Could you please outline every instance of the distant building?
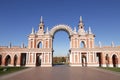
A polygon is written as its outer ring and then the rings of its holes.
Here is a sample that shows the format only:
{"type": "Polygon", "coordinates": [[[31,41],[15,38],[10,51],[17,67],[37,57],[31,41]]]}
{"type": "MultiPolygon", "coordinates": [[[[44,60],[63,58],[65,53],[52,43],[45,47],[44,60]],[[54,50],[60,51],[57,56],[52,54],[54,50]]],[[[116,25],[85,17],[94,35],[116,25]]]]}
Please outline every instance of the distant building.
{"type": "Polygon", "coordinates": [[[106,67],[120,67],[120,47],[118,46],[114,46],[114,43],[112,42],[111,46],[102,46],[100,41],[99,43],[99,46],[95,46],[94,41],[95,43],[95,36],[92,32],[91,28],[89,27],[88,31],[85,31],[84,28],[84,24],[82,20],[82,17],[80,17],[80,20],[78,25],[78,29],[77,31],[75,27],[73,31],[70,26],[62,24],[54,26],[52,29],[44,31],[44,23],[42,17],[41,18],[38,31],[36,33],[33,28],[32,31],[30,35],[28,37],[28,45],[25,49],[24,44],[20,47],[14,47],[10,42],[10,45],[8,46],[1,46],[0,49],[0,66],[20,66],[33,67],[37,66],[46,67],[52,67],[52,59],[54,50],[53,49],[53,41],[54,35],[57,31],[62,30],[66,31],[69,35],[70,40],[69,59],[69,65],[72,66],[86,66],[99,67],[97,66],[106,67]]]}

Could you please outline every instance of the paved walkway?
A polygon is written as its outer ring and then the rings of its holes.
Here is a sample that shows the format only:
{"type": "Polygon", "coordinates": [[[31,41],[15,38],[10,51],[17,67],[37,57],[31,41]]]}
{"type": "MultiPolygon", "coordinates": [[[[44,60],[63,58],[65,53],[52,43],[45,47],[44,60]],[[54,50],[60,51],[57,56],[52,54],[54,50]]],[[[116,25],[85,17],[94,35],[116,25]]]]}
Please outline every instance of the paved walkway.
{"type": "Polygon", "coordinates": [[[8,75],[2,76],[1,75],[0,80],[120,80],[120,73],[116,73],[109,71],[98,69],[94,68],[82,67],[69,67],[65,65],[59,65],[61,66],[57,66],[50,68],[40,68],[42,67],[31,68],[15,73],[8,75]]]}

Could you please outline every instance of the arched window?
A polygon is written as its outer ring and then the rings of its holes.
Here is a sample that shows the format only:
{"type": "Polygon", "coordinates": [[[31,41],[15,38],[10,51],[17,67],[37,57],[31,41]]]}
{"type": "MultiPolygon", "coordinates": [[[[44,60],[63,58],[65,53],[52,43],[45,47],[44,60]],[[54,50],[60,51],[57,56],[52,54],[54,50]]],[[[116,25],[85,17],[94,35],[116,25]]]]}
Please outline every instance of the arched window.
{"type": "Polygon", "coordinates": [[[11,62],[11,58],[8,54],[5,59],[5,65],[8,66],[11,62]]]}
{"type": "Polygon", "coordinates": [[[42,48],[42,42],[38,42],[40,43],[37,45],[37,48],[42,48]]]}
{"type": "Polygon", "coordinates": [[[0,55],[0,65],[2,65],[2,55],[0,55]]]}
{"type": "Polygon", "coordinates": [[[81,41],[80,46],[80,48],[85,48],[85,44],[84,41],[81,41]]]}

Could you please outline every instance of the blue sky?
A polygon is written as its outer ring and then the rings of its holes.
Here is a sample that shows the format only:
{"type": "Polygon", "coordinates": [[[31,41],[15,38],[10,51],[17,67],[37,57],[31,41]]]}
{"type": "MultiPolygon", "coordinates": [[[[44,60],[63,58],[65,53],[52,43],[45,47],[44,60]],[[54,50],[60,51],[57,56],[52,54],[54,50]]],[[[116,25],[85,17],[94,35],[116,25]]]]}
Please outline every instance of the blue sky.
{"type": "MultiPolygon", "coordinates": [[[[110,45],[113,40],[115,44],[116,45],[120,45],[120,4],[119,6],[120,1],[118,0],[0,0],[0,45],[5,46],[6,46],[10,43],[8,42],[12,42],[13,45],[21,45],[21,44],[23,41],[27,47],[27,37],[31,32],[31,28],[34,27],[36,31],[37,29],[38,31],[38,25],[40,21],[40,16],[43,16],[44,21],[45,25],[45,30],[47,26],[49,29],[58,24],[67,24],[71,26],[73,29],[74,27],[78,28],[79,16],[82,16],[85,25],[85,29],[88,29],[89,25],[92,29],[92,32],[96,35],[95,42],[96,45],[98,45],[98,42],[101,41],[103,45],[110,45]]],[[[60,31],[55,34],[55,36],[53,46],[55,51],[54,54],[62,56],[63,55],[67,55],[69,48],[69,40],[68,35],[67,33],[63,31],[60,31]]]]}

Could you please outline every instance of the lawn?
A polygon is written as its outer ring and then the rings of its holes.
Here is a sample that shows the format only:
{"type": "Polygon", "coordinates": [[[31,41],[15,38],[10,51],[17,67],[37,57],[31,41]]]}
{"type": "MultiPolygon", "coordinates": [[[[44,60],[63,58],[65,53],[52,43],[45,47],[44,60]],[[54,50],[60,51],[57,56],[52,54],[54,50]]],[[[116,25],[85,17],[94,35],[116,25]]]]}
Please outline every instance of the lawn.
{"type": "Polygon", "coordinates": [[[26,67],[0,67],[0,76],[3,75],[10,73],[11,73],[22,70],[22,69],[26,69],[26,67]]]}
{"type": "Polygon", "coordinates": [[[109,67],[100,67],[103,69],[110,70],[111,71],[120,72],[120,68],[113,67],[115,68],[109,67]]]}

